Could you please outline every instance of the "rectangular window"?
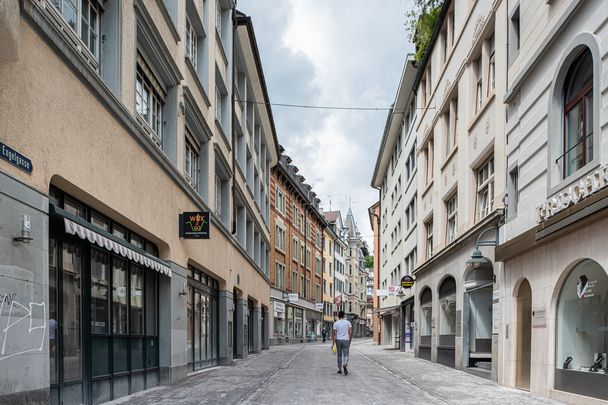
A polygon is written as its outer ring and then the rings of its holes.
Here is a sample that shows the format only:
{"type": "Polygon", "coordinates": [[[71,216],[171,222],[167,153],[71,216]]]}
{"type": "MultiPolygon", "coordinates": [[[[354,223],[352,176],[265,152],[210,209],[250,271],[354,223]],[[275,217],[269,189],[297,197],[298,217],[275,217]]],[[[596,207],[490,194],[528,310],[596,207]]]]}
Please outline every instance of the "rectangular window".
{"type": "Polygon", "coordinates": [[[285,265],[281,263],[277,262],[275,264],[275,287],[282,290],[285,289],[285,265]]]}
{"type": "Polygon", "coordinates": [[[277,211],[284,215],[285,215],[285,204],[286,200],[285,195],[278,186],[277,188],[276,186],[275,195],[275,207],[277,211]]]}
{"type": "Polygon", "coordinates": [[[186,179],[191,186],[198,192],[199,156],[199,148],[192,135],[188,129],[186,129],[185,142],[185,161],[184,170],[186,175],[186,179]]]}
{"type": "Polygon", "coordinates": [[[514,218],[517,214],[518,204],[519,200],[518,179],[519,175],[518,171],[518,167],[514,167],[509,173],[508,184],[507,189],[508,201],[507,210],[508,218],[510,219],[514,218]]]}
{"type": "Polygon", "coordinates": [[[425,152],[426,162],[426,183],[427,185],[431,183],[433,179],[434,175],[434,154],[433,141],[431,138],[428,142],[425,152]]]}
{"type": "Polygon", "coordinates": [[[285,251],[285,247],[286,231],[278,225],[276,225],[275,228],[275,246],[276,248],[282,250],[280,251],[285,251]]]}
{"type": "Polygon", "coordinates": [[[291,290],[293,293],[297,293],[298,289],[298,280],[297,273],[298,272],[294,271],[292,273],[292,281],[291,290]]]}
{"type": "Polygon", "coordinates": [[[488,91],[488,96],[494,91],[495,87],[495,36],[493,33],[489,41],[490,41],[490,48],[489,71],[488,78],[489,82],[488,91]]]}
{"type": "Polygon", "coordinates": [[[426,236],[426,259],[430,259],[432,257],[433,253],[433,220],[431,219],[425,224],[426,236]]]}
{"type": "Polygon", "coordinates": [[[476,95],[475,108],[475,112],[479,112],[482,106],[483,102],[483,80],[482,59],[481,54],[475,62],[476,86],[476,95]]]}
{"type": "Polygon", "coordinates": [[[298,257],[298,240],[295,238],[293,238],[292,241],[292,258],[297,261],[298,257]]]}
{"type": "Polygon", "coordinates": [[[222,29],[222,8],[220,2],[220,0],[216,0],[216,29],[221,39],[222,29]]]}
{"type": "Polygon", "coordinates": [[[299,225],[298,224],[298,209],[294,203],[292,206],[292,224],[295,226],[299,225]]]}
{"type": "Polygon", "coordinates": [[[51,2],[58,11],[63,17],[67,24],[74,32],[82,42],[87,50],[97,59],[99,59],[99,22],[100,10],[98,1],[94,0],[52,0],[51,2]]]}
{"type": "Polygon", "coordinates": [[[454,241],[456,237],[457,225],[457,194],[450,198],[446,204],[447,214],[447,242],[448,244],[454,241]]]}
{"type": "Polygon", "coordinates": [[[189,18],[186,18],[186,37],[185,42],[186,52],[186,56],[190,61],[195,69],[196,71],[197,65],[197,57],[198,39],[197,34],[192,25],[189,18]]]}
{"type": "Polygon", "coordinates": [[[492,156],[478,169],[477,174],[477,220],[479,221],[488,215],[492,210],[494,195],[494,161],[492,156]]]}
{"type": "Polygon", "coordinates": [[[137,59],[136,90],[136,111],[138,115],[144,122],[151,138],[158,146],[162,148],[163,136],[163,109],[165,96],[165,92],[142,56],[138,52],[137,59]]]}
{"type": "Polygon", "coordinates": [[[218,86],[216,86],[215,110],[215,118],[221,125],[222,119],[222,105],[223,97],[221,92],[218,86]]]}

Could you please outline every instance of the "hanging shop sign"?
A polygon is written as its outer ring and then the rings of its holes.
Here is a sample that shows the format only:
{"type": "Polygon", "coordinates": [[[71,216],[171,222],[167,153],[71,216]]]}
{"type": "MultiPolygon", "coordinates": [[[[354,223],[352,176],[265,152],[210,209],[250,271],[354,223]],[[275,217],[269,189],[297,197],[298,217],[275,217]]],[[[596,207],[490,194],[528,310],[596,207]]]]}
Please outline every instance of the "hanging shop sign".
{"type": "Polygon", "coordinates": [[[415,281],[413,277],[409,275],[404,275],[406,276],[403,276],[400,283],[402,288],[407,288],[407,289],[411,288],[414,284],[415,281]]]}
{"type": "Polygon", "coordinates": [[[400,289],[400,287],[398,286],[387,286],[388,296],[393,296],[397,295],[397,294],[400,289]]]}
{"type": "Polygon", "coordinates": [[[299,297],[297,293],[291,293],[289,294],[288,295],[288,302],[293,303],[298,302],[299,297]]]}
{"type": "Polygon", "coordinates": [[[180,238],[189,239],[209,239],[210,235],[210,217],[209,212],[205,211],[201,212],[185,212],[179,215],[179,234],[180,238]]]}
{"type": "Polygon", "coordinates": [[[315,309],[318,310],[323,310],[324,308],[324,303],[315,303],[315,309]]]}
{"type": "Polygon", "coordinates": [[[32,173],[33,167],[31,160],[14,150],[8,146],[1,142],[0,143],[0,158],[8,162],[14,166],[27,173],[30,174],[32,173]]]}
{"type": "Polygon", "coordinates": [[[608,185],[608,165],[604,165],[594,172],[579,180],[579,181],[558,193],[553,197],[544,202],[541,206],[537,207],[537,222],[541,223],[565,209],[578,203],[588,197],[607,187],[608,185]]]}

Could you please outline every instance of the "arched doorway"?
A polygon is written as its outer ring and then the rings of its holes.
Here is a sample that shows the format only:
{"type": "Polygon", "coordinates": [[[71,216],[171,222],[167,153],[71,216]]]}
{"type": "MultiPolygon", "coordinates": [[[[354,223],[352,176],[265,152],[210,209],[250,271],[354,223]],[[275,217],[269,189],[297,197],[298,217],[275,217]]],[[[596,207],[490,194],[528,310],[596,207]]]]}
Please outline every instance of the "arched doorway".
{"type": "Polygon", "coordinates": [[[456,326],[456,283],[453,277],[449,276],[444,279],[439,288],[439,338],[437,350],[437,362],[450,367],[455,367],[455,348],[456,326]]]}
{"type": "Polygon", "coordinates": [[[471,268],[466,277],[464,285],[465,290],[463,304],[463,368],[473,367],[481,372],[490,373],[492,357],[492,316],[493,268],[489,261],[477,268],[471,268]]]}
{"type": "Polygon", "coordinates": [[[427,287],[423,289],[420,298],[420,309],[421,313],[420,320],[420,340],[418,357],[431,361],[431,350],[432,328],[432,293],[431,288],[427,287]]]}
{"type": "Polygon", "coordinates": [[[606,387],[608,383],[608,274],[597,262],[588,259],[580,262],[570,271],[561,288],[559,295],[556,314],[557,322],[556,329],[555,388],[562,391],[566,391],[587,396],[608,400],[608,391],[606,387]]]}
{"type": "Polygon", "coordinates": [[[530,390],[531,348],[531,332],[532,292],[528,280],[524,279],[520,284],[517,295],[517,333],[516,337],[517,341],[516,362],[516,387],[521,389],[530,390]]]}

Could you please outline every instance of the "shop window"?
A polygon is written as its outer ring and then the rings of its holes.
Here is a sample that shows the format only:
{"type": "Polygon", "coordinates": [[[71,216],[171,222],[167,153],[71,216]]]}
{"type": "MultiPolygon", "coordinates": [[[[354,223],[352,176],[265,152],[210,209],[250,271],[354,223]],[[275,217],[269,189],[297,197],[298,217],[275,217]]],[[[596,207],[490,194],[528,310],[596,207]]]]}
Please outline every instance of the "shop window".
{"type": "Polygon", "coordinates": [[[589,49],[585,48],[571,66],[566,76],[563,89],[563,134],[562,155],[557,159],[562,168],[562,177],[566,178],[593,160],[593,60],[589,49]]]}
{"type": "Polygon", "coordinates": [[[556,351],[555,365],[556,363],[555,388],[561,390],[608,400],[608,392],[605,387],[608,382],[608,274],[599,264],[591,260],[585,260],[576,266],[567,277],[561,289],[557,306],[556,351]]]}
{"type": "MultiPolygon", "coordinates": [[[[420,332],[421,339],[420,344],[422,346],[431,346],[432,326],[433,315],[432,306],[432,294],[431,289],[427,287],[423,291],[420,297],[420,309],[421,313],[420,332]]],[[[430,351],[429,356],[430,358],[430,351]]]]}

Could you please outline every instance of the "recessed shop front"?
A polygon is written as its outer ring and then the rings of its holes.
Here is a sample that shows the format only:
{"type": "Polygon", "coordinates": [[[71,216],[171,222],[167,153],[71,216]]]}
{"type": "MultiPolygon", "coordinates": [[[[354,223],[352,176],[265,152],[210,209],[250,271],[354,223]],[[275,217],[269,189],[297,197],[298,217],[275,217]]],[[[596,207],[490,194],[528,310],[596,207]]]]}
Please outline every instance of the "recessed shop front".
{"type": "Polygon", "coordinates": [[[167,264],[158,259],[158,249],[156,245],[57,189],[51,189],[49,256],[49,335],[51,403],[100,403],[159,385],[159,309],[159,277],[170,277],[171,271],[167,264]]]}
{"type": "Polygon", "coordinates": [[[433,319],[432,292],[430,288],[426,286],[420,296],[420,342],[418,348],[418,357],[431,361],[431,350],[433,326],[432,327],[433,319]]]}
{"type": "Polygon", "coordinates": [[[470,269],[465,279],[465,289],[463,305],[463,335],[464,339],[463,362],[463,368],[471,367],[491,371],[492,353],[492,322],[493,300],[493,268],[490,262],[479,267],[470,269]]]}
{"type": "Polygon", "coordinates": [[[439,288],[439,333],[437,349],[437,362],[450,367],[455,367],[455,348],[456,326],[456,284],[454,278],[450,276],[443,281],[439,288]]]}
{"type": "Polygon", "coordinates": [[[218,364],[219,341],[218,336],[219,325],[218,308],[218,298],[219,284],[217,280],[198,269],[190,266],[188,277],[187,305],[188,337],[187,343],[188,355],[188,370],[192,371],[218,364]]]}
{"type": "Polygon", "coordinates": [[[608,400],[608,278],[606,271],[596,262],[592,260],[583,260],[574,267],[568,275],[561,289],[557,306],[555,374],[555,389],[608,400]]]}

